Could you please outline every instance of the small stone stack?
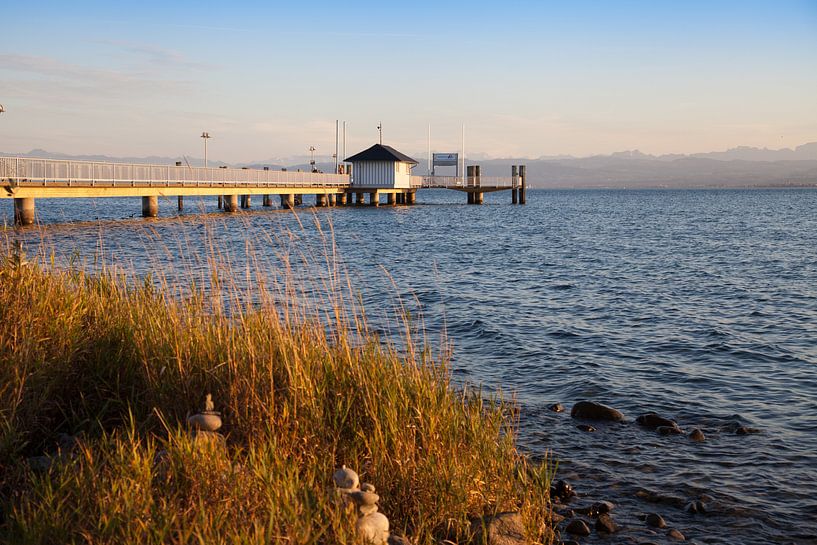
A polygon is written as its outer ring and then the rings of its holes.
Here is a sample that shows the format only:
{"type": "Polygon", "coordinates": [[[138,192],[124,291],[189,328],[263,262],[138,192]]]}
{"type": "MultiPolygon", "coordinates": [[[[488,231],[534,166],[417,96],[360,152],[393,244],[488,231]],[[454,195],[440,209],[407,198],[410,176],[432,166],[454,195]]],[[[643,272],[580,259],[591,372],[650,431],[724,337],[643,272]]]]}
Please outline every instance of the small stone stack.
{"type": "Polygon", "coordinates": [[[341,494],[344,502],[353,503],[359,517],[356,523],[356,530],[363,541],[370,545],[385,545],[389,539],[389,522],[386,516],[378,512],[378,505],[379,497],[375,492],[375,487],[368,483],[360,484],[358,474],[344,465],[333,474],[333,478],[337,492],[341,494]]]}
{"type": "Polygon", "coordinates": [[[214,406],[211,394],[207,393],[204,406],[202,411],[189,417],[187,420],[188,425],[193,428],[197,442],[211,443],[216,442],[220,443],[224,441],[224,437],[216,431],[222,427],[222,420],[219,412],[214,411],[214,406]]]}

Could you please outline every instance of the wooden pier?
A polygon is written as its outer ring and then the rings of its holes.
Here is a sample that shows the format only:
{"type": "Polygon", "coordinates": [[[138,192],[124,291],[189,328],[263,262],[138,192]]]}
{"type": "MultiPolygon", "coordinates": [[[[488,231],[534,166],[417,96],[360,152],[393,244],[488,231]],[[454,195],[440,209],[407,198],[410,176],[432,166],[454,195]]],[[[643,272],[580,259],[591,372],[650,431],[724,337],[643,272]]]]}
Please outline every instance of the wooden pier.
{"type": "Polygon", "coordinates": [[[249,209],[255,195],[265,208],[273,205],[272,195],[279,195],[281,208],[295,208],[305,195],[315,195],[314,205],[318,207],[360,205],[379,206],[382,195],[386,195],[386,204],[391,206],[416,204],[416,191],[426,188],[439,188],[465,192],[469,204],[482,204],[484,193],[507,190],[512,191],[512,203],[525,204],[525,168],[514,166],[510,178],[481,178],[479,166],[469,166],[466,177],[411,176],[410,188],[355,186],[353,175],[249,169],[192,167],[5,157],[0,157],[0,198],[13,200],[15,225],[30,225],[36,221],[35,199],[61,198],[142,197],[142,217],[157,217],[159,210],[159,197],[177,197],[178,209],[183,210],[184,196],[216,196],[220,207],[229,212],[236,212],[240,208],[249,209]]]}

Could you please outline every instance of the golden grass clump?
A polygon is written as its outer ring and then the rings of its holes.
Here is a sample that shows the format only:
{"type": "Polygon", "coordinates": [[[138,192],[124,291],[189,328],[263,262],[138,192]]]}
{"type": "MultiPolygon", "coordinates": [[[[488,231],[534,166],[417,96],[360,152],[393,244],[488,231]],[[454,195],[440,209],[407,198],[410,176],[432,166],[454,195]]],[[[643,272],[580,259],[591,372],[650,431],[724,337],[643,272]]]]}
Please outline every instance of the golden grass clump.
{"type": "Polygon", "coordinates": [[[418,543],[469,542],[473,519],[502,511],[521,511],[532,542],[551,542],[548,526],[550,466],[532,463],[515,449],[513,406],[468,388],[452,388],[444,361],[415,346],[406,329],[406,346],[397,347],[367,333],[358,313],[338,306],[320,314],[301,311],[292,287],[276,291],[258,282],[252,294],[230,292],[214,271],[210,289],[187,286],[183,295],[116,272],[90,274],[51,265],[21,264],[10,254],[0,263],[0,541],[14,543],[252,543],[333,544],[356,543],[353,518],[327,495],[333,470],[342,464],[356,469],[365,481],[375,484],[393,531],[418,543]],[[204,394],[210,392],[224,419],[225,445],[200,446],[185,428],[186,417],[200,408],[204,394]]]}

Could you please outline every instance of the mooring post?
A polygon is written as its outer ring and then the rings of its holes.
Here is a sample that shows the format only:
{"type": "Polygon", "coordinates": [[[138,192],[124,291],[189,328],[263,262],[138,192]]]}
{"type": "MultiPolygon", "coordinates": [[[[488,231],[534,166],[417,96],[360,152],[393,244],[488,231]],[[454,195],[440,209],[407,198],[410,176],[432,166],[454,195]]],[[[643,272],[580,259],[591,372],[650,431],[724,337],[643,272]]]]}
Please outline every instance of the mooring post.
{"type": "Polygon", "coordinates": [[[234,195],[225,195],[224,206],[224,210],[228,212],[236,212],[238,209],[238,195],[232,194],[234,195]]]}
{"type": "Polygon", "coordinates": [[[467,204],[475,204],[475,193],[468,189],[473,185],[474,175],[474,168],[471,164],[466,167],[466,184],[467,200],[467,204]]]}
{"type": "Polygon", "coordinates": [[[272,201],[271,196],[267,194],[268,195],[263,195],[263,199],[262,204],[263,207],[271,207],[272,205],[272,201]]]}
{"type": "Polygon", "coordinates": [[[222,195],[218,195],[218,200],[217,198],[218,204],[218,208],[219,210],[223,209],[223,197],[222,195]]]}
{"type": "MultiPolygon", "coordinates": [[[[474,167],[475,187],[481,187],[481,168],[479,165],[475,165],[474,167]]],[[[482,205],[484,196],[483,192],[479,191],[475,195],[475,204],[482,205]]]]}
{"type": "Polygon", "coordinates": [[[19,226],[32,225],[35,220],[35,202],[34,198],[14,198],[14,223],[19,226]]]}
{"type": "Polygon", "coordinates": [[[518,168],[516,165],[512,165],[511,168],[512,190],[511,188],[512,198],[512,204],[518,204],[518,168]]]}
{"type": "Polygon", "coordinates": [[[142,198],[142,217],[158,217],[158,196],[147,196],[142,198]]]}
{"type": "Polygon", "coordinates": [[[526,165],[519,165],[519,176],[520,180],[519,197],[519,205],[526,205],[526,165]]]}

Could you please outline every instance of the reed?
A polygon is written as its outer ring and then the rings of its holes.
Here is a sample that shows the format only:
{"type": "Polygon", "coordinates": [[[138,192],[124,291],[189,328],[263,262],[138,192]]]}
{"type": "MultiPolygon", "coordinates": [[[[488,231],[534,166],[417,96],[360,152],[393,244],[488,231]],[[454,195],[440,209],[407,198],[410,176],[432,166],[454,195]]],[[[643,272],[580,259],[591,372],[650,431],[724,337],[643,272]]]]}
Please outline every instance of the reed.
{"type": "MultiPolygon", "coordinates": [[[[402,342],[388,342],[368,332],[364,314],[353,298],[339,298],[330,305],[304,304],[310,289],[284,258],[274,274],[259,265],[237,273],[214,246],[202,281],[194,277],[183,287],[109,267],[92,274],[41,259],[23,264],[7,240],[0,275],[0,539],[10,543],[258,543],[333,544],[356,543],[353,519],[327,495],[333,470],[342,464],[357,469],[365,481],[375,484],[393,531],[418,543],[469,542],[474,519],[501,511],[521,511],[531,542],[551,543],[553,536],[548,526],[551,468],[547,461],[535,464],[517,451],[515,440],[514,404],[466,386],[452,387],[445,359],[415,340],[417,329],[405,313],[398,321],[402,342]],[[224,419],[226,444],[202,448],[185,428],[186,417],[200,407],[204,393],[211,393],[224,419]],[[249,281],[242,288],[230,280],[239,274],[249,281]]],[[[326,291],[351,292],[344,277],[331,265],[318,275],[326,291]]],[[[329,242],[318,257],[334,264],[335,252],[329,242]]]]}

